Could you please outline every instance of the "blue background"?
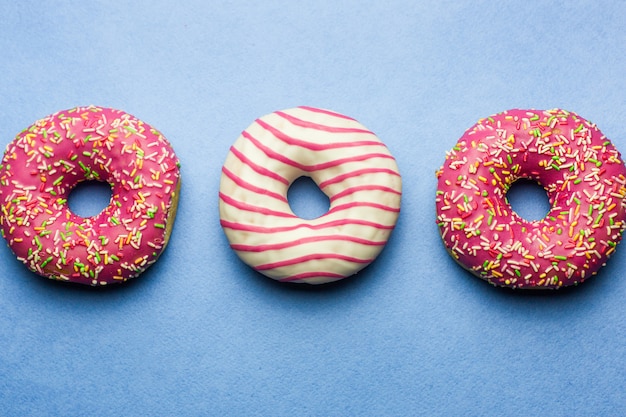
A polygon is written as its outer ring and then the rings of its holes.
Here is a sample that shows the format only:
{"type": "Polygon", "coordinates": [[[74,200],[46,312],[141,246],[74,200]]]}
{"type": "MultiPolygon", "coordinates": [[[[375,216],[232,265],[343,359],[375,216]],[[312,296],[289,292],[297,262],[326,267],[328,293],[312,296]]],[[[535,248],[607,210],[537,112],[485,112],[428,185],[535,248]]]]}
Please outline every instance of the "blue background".
{"type": "MultiPolygon", "coordinates": [[[[0,6],[0,143],[4,148],[18,132],[45,115],[78,105],[94,104],[122,109],[157,127],[170,140],[182,162],[183,190],[171,243],[159,262],[132,283],[102,291],[50,282],[27,271],[3,243],[0,249],[0,405],[2,415],[149,415],[341,416],[484,415],[626,415],[626,248],[619,249],[601,274],[573,290],[533,294],[494,288],[463,271],[444,251],[434,219],[435,171],[463,132],[482,117],[511,108],[565,108],[595,122],[623,153],[626,147],[626,2],[585,1],[520,2],[404,1],[171,1],[146,0],[130,2],[96,1],[4,2],[0,6]],[[220,169],[232,142],[254,119],[269,112],[299,105],[321,106],[353,117],[378,134],[396,157],[404,180],[402,211],[396,230],[379,259],[356,277],[335,285],[312,289],[278,284],[248,269],[231,251],[221,230],[217,210],[220,169]]],[[[295,198],[319,200],[302,186],[295,198]]],[[[535,198],[521,204],[533,207],[535,198]]]]}

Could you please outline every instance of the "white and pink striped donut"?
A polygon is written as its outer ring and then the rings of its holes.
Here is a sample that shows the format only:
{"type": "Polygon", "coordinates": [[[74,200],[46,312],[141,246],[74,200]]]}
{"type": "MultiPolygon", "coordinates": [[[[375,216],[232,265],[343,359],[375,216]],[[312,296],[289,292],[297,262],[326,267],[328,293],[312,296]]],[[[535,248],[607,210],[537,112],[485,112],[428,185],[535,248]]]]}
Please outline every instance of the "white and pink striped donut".
{"type": "Polygon", "coordinates": [[[221,224],[232,248],[245,263],[265,275],[278,281],[317,284],[336,281],[355,274],[373,261],[384,247],[396,223],[400,211],[401,193],[401,179],[396,162],[387,148],[374,134],[352,118],[331,111],[308,107],[299,107],[272,113],[258,119],[244,131],[231,148],[222,169],[219,198],[221,224]],[[301,176],[309,176],[329,198],[330,207],[327,213],[315,219],[305,220],[295,215],[289,206],[287,195],[290,185],[301,176]]]}

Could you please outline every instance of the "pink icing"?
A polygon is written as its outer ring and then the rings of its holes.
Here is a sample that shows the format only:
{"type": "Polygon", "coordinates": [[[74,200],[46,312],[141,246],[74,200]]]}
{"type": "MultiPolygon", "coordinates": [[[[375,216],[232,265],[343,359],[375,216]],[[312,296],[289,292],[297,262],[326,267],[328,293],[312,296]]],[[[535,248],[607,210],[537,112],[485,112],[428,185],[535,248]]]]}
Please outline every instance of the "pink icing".
{"type": "Polygon", "coordinates": [[[19,134],[7,147],[0,170],[1,231],[13,252],[32,271],[48,278],[91,285],[121,282],[138,275],[157,260],[167,243],[174,219],[180,181],[179,162],[167,140],[155,129],[132,116],[118,110],[90,106],[61,111],[40,120],[19,134]],[[85,219],[68,210],[67,199],[73,187],[84,179],[108,182],[112,188],[111,202],[100,214],[85,219]]]}
{"type": "Polygon", "coordinates": [[[436,198],[437,221],[444,244],[454,259],[471,272],[495,285],[517,288],[555,288],[578,284],[596,273],[614,251],[625,227],[626,170],[619,153],[612,144],[593,124],[573,113],[560,109],[546,110],[512,110],[481,120],[465,132],[456,145],[447,155],[445,163],[438,173],[438,188],[436,198]],[[505,197],[508,189],[517,178],[530,178],[538,181],[548,192],[551,208],[544,219],[537,221],[525,221],[512,210],[505,197]]]}

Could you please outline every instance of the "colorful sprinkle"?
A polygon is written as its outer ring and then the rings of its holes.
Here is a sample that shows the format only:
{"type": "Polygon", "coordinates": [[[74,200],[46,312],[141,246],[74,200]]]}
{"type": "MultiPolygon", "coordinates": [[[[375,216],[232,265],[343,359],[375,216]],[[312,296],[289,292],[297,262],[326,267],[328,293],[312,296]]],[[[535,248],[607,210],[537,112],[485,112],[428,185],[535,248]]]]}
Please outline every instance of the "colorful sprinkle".
{"type": "Polygon", "coordinates": [[[495,285],[517,288],[557,288],[581,283],[597,272],[613,252],[626,226],[626,169],[617,150],[596,126],[573,113],[555,109],[546,111],[510,110],[480,121],[466,132],[447,156],[443,167],[437,171],[439,184],[436,196],[437,214],[436,222],[444,242],[451,256],[473,273],[495,285]],[[536,179],[548,192],[552,207],[544,219],[526,222],[513,211],[506,200],[506,191],[518,178],[536,179]],[[457,204],[462,195],[463,205],[457,204]]]}

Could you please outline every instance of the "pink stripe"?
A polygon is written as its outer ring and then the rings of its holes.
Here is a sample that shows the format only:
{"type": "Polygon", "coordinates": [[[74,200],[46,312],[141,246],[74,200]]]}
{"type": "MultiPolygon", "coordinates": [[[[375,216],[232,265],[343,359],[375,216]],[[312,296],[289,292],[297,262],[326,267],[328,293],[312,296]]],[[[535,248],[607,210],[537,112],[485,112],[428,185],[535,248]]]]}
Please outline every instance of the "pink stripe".
{"type": "Polygon", "coordinates": [[[279,250],[310,243],[330,241],[346,241],[371,246],[384,246],[386,242],[384,241],[372,241],[351,236],[335,235],[329,235],[327,236],[315,236],[298,239],[291,241],[273,244],[255,245],[231,244],[231,248],[238,251],[253,252],[261,252],[271,250],[279,250]]]}
{"type": "Polygon", "coordinates": [[[373,158],[380,158],[393,159],[392,155],[379,153],[363,154],[348,158],[331,161],[325,163],[313,165],[304,165],[294,161],[274,151],[270,148],[262,144],[259,140],[255,138],[247,132],[243,131],[242,135],[252,143],[267,156],[280,162],[297,168],[305,172],[309,172],[326,169],[347,163],[367,160],[373,158]]]}
{"type": "Polygon", "coordinates": [[[367,168],[363,169],[352,171],[348,173],[340,175],[336,177],[325,181],[320,183],[318,187],[323,188],[329,185],[341,182],[346,179],[358,176],[365,174],[384,173],[396,176],[400,176],[398,172],[394,170],[386,168],[367,168]]]}
{"type": "Polygon", "coordinates": [[[294,125],[305,128],[308,128],[327,132],[336,133],[364,133],[374,135],[371,131],[364,129],[354,128],[336,127],[324,125],[300,119],[280,111],[274,113],[287,120],[294,125]]]}
{"type": "Polygon", "coordinates": [[[248,166],[253,170],[259,174],[273,179],[285,184],[289,186],[289,181],[278,174],[254,163],[241,152],[233,146],[230,150],[240,161],[248,166]]]}
{"type": "Polygon", "coordinates": [[[307,106],[299,106],[298,108],[306,110],[312,112],[324,114],[336,117],[353,121],[357,121],[356,120],[348,116],[328,110],[321,109],[307,106]]]}
{"type": "Polygon", "coordinates": [[[334,213],[340,211],[356,207],[369,207],[379,209],[386,211],[395,212],[400,212],[400,209],[391,207],[376,203],[364,202],[349,202],[351,203],[342,204],[330,209],[326,214],[334,213]]]}
{"type": "Polygon", "coordinates": [[[342,254],[331,253],[326,254],[313,254],[287,260],[264,264],[253,267],[258,271],[273,269],[297,264],[316,260],[320,260],[333,259],[356,263],[362,263],[366,264],[372,262],[373,259],[363,259],[341,255],[342,254]]]}
{"type": "Polygon", "coordinates": [[[316,225],[301,223],[293,226],[275,227],[266,227],[254,225],[249,225],[235,222],[231,222],[224,220],[220,220],[221,226],[235,230],[239,230],[257,233],[276,233],[292,231],[301,228],[306,228],[312,230],[320,230],[320,229],[337,227],[347,225],[356,225],[375,228],[381,230],[393,230],[395,226],[389,226],[378,223],[355,219],[343,219],[316,225]]]}
{"type": "Polygon", "coordinates": [[[245,181],[241,178],[233,173],[224,166],[221,171],[236,184],[240,187],[246,189],[255,193],[271,197],[288,204],[288,200],[283,196],[277,193],[269,191],[264,188],[258,187],[245,181]]]}
{"type": "Polygon", "coordinates": [[[278,139],[290,145],[298,146],[317,151],[322,151],[332,149],[367,146],[385,146],[381,141],[360,141],[342,142],[323,144],[317,144],[298,139],[287,135],[281,131],[260,119],[255,122],[266,130],[274,135],[278,139]]]}
{"type": "Polygon", "coordinates": [[[342,191],[332,196],[329,200],[331,203],[336,200],[351,194],[362,191],[382,191],[398,195],[401,195],[401,193],[394,189],[389,187],[378,185],[363,185],[361,186],[357,186],[345,189],[342,191]]]}
{"type": "Polygon", "coordinates": [[[220,192],[219,195],[220,199],[225,202],[225,203],[238,209],[258,213],[264,215],[278,216],[279,217],[295,218],[295,216],[290,213],[277,211],[256,206],[238,201],[220,192]]]}
{"type": "Polygon", "coordinates": [[[328,272],[307,272],[283,278],[278,281],[285,282],[295,281],[297,280],[316,277],[323,277],[340,278],[344,278],[344,275],[328,272]]]}

